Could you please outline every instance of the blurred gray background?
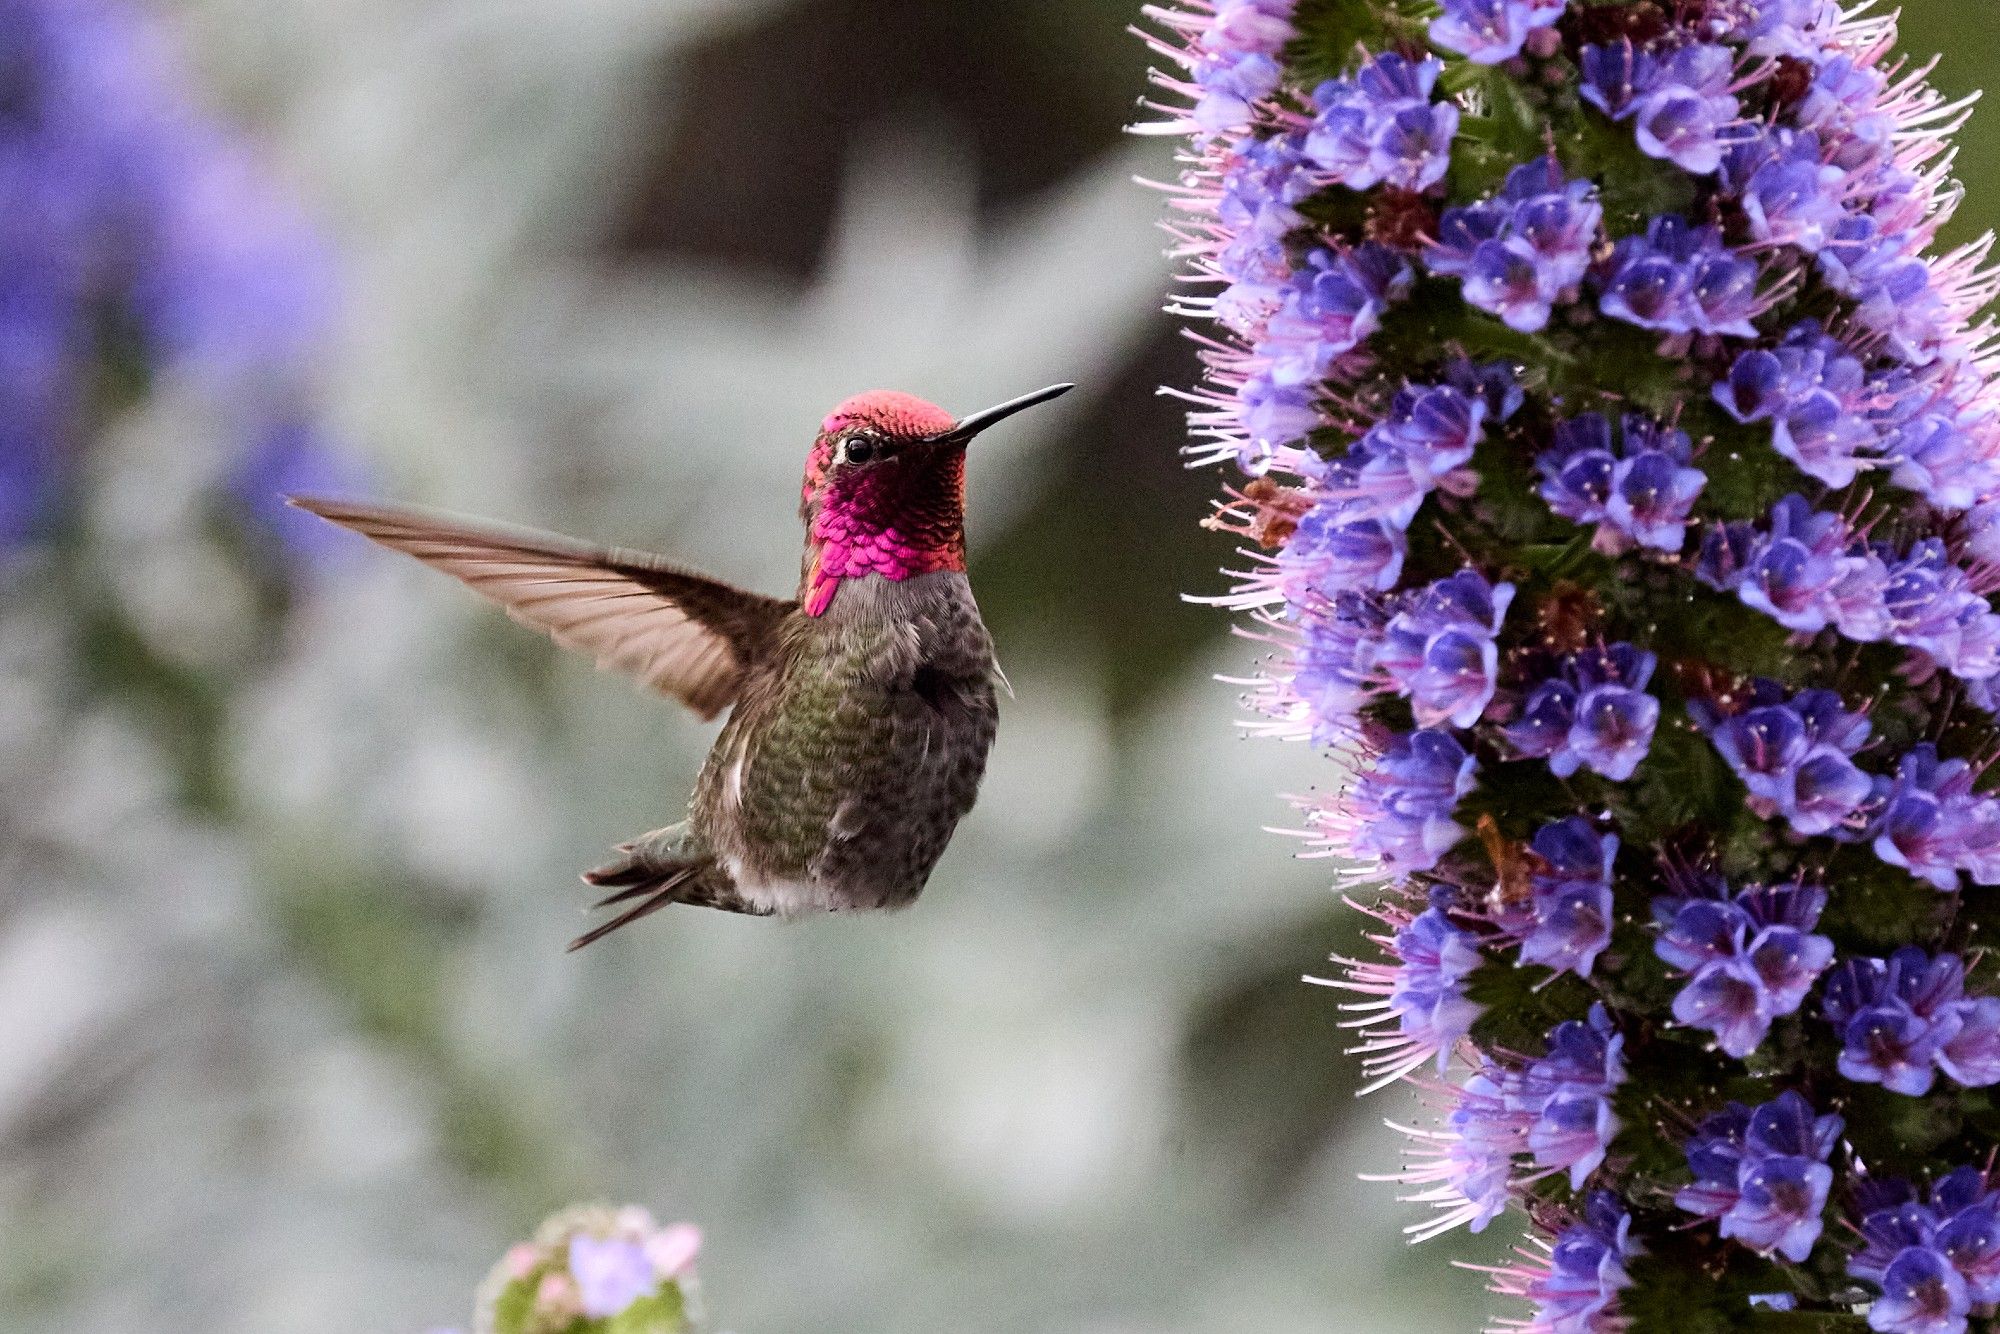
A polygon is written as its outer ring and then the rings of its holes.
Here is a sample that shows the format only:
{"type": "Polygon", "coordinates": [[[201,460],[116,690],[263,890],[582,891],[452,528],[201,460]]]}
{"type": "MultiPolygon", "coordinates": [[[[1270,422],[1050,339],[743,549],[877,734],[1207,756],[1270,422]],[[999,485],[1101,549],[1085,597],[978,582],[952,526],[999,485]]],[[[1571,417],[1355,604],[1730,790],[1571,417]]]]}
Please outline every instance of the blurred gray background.
{"type": "MultiPolygon", "coordinates": [[[[0,628],[0,1327],[35,1334],[114,1330],[394,1334],[464,1321],[479,1276],[545,1212],[578,1198],[632,1201],[705,1226],[708,1302],[736,1334],[1184,1334],[1475,1330],[1492,1302],[1448,1257],[1497,1255],[1505,1238],[1404,1249],[1393,1188],[1354,1180],[1396,1164],[1398,1094],[1356,1103],[1334,996],[1298,981],[1357,938],[1324,864],[1291,861],[1281,794],[1338,778],[1303,750],[1237,739],[1232,686],[1254,651],[1178,593],[1215,590],[1229,544],[1194,528],[1217,481],[1178,468],[1179,415],[1152,388],[1191,379],[1193,359],[1164,316],[1156,196],[1129,181],[1171,171],[1163,146],[1119,134],[1145,84],[1125,0],[201,0],[170,7],[205,102],[252,131],[339,251],[345,312],[321,388],[332,427],[368,457],[383,493],[661,550],[773,592],[797,578],[797,478],[814,422],[849,391],[900,386],[963,411],[1062,378],[1082,390],[980,443],[972,464],[973,575],[1015,687],[984,795],[913,913],[788,926],[678,910],[573,957],[583,865],[677,810],[712,730],[550,648],[434,574],[356,545],[275,623],[235,593],[200,536],[154,514],[198,450],[200,416],[164,392],[116,426],[94,504],[126,535],[116,596],[151,654],[217,683],[204,712],[228,815],[175,780],[179,714],[138,711],[72,689],[95,645],[57,597],[15,594],[0,628]]],[[[1908,24],[1915,50],[1953,44],[1944,82],[1969,89],[2000,31],[1981,0],[1926,3],[1908,24]]],[[[1967,142],[1974,231],[2000,201],[1989,116],[1967,142]]]]}

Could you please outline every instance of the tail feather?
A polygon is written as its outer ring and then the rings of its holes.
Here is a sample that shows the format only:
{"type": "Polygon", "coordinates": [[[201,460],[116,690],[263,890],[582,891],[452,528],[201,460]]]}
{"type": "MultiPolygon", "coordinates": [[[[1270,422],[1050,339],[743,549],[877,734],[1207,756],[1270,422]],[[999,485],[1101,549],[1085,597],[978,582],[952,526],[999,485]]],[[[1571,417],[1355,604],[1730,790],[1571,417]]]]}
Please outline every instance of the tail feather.
{"type": "Polygon", "coordinates": [[[582,875],[585,883],[614,890],[591,906],[598,910],[629,904],[617,916],[591,929],[568,945],[568,951],[576,951],[631,923],[675,903],[750,915],[770,915],[772,910],[741,898],[727,874],[704,854],[690,851],[675,830],[659,832],[619,846],[619,857],[582,875]]]}
{"type": "Polygon", "coordinates": [[[656,872],[601,900],[594,906],[601,908],[636,898],[642,900],[611,919],[593,928],[571,942],[567,948],[568,953],[580,950],[615,931],[681,899],[678,892],[696,873],[699,864],[685,864],[662,875],[656,872]]]}

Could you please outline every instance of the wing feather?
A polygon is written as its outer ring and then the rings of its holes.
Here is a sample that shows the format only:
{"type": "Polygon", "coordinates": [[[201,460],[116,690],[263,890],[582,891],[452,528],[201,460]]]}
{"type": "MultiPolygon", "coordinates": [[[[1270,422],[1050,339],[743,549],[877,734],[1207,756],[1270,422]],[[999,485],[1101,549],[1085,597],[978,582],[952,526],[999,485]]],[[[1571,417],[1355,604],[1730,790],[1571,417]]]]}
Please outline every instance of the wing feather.
{"type": "Polygon", "coordinates": [[[554,534],[479,521],[424,509],[295,497],[290,503],[449,574],[503,607],[513,619],[545,631],[559,644],[592,655],[601,667],[620,671],[682,701],[704,718],[712,717],[735,700],[747,666],[779,622],[796,604],[755,594],[681,568],[649,553],[597,546],[554,534]]]}

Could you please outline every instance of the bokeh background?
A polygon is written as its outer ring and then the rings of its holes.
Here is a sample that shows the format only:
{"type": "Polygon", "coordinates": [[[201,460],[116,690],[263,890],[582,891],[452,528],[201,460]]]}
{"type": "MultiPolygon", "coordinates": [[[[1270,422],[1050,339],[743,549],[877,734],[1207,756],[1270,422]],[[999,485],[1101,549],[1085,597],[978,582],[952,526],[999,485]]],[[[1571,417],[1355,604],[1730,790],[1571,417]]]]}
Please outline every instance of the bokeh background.
{"type": "MultiPolygon", "coordinates": [[[[632,1200],[705,1225],[708,1301],[737,1334],[1145,1334],[1470,1331],[1488,1302],[1445,1258],[1494,1256],[1506,1238],[1405,1250],[1392,1188],[1354,1179],[1395,1165],[1394,1093],[1356,1104],[1334,996],[1299,981],[1357,938],[1325,864],[1290,860],[1279,794],[1335,779],[1327,760],[1238,736],[1228,674],[1254,651],[1178,593],[1215,591],[1229,544],[1195,529],[1216,480],[1177,467],[1178,412],[1153,387],[1190,380],[1192,356],[1165,316],[1156,197],[1130,180],[1171,171],[1163,145],[1120,134],[1146,84],[1125,0],[0,0],[0,1327],[26,1334],[114,1330],[394,1334],[464,1321],[480,1274],[545,1212],[576,1199],[632,1200]],[[582,865],[677,809],[711,732],[519,630],[439,577],[277,514],[269,497],[286,486],[393,495],[660,549],[774,591],[797,577],[796,480],[813,422],[848,391],[895,385],[967,410],[1059,378],[1083,388],[980,443],[972,468],[974,577],[1015,687],[984,795],[914,913],[790,927],[677,911],[574,957],[582,865]]],[[[1985,0],[1924,0],[1905,30],[1954,93],[1990,77],[2000,20],[1985,0]]],[[[1963,238],[2000,216],[2000,121],[1983,116],[1965,141],[1963,238]]]]}

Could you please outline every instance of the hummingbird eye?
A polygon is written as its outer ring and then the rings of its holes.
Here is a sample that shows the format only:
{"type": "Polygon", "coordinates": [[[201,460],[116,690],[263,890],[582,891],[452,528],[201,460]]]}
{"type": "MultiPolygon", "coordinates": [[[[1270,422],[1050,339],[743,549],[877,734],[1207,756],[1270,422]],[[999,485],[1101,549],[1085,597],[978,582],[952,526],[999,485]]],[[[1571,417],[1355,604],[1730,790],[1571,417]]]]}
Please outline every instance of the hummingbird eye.
{"type": "Polygon", "coordinates": [[[852,464],[865,464],[885,452],[882,443],[873,437],[865,435],[851,437],[843,443],[840,453],[842,462],[852,464]]]}

